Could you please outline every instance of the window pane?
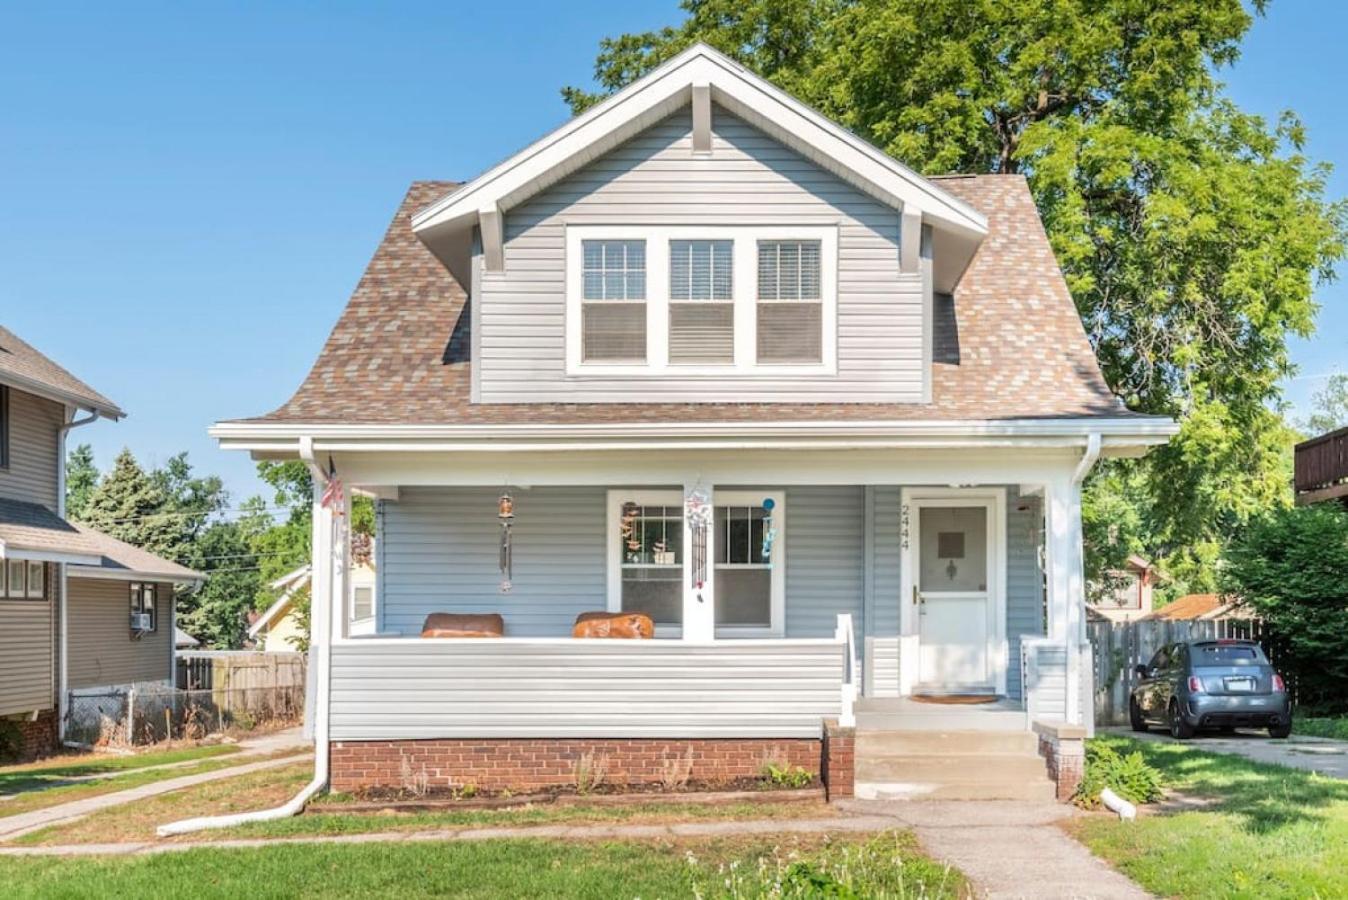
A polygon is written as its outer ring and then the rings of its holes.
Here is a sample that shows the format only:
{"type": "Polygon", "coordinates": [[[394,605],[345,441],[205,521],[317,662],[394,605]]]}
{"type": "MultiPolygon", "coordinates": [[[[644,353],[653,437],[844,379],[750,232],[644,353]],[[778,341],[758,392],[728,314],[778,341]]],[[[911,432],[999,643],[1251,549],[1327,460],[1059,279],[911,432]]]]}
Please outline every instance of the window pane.
{"type": "Polygon", "coordinates": [[[758,295],[760,299],[777,299],[778,295],[777,276],[777,244],[773,242],[765,242],[759,244],[759,276],[758,295]]]}
{"type": "Polygon", "coordinates": [[[820,242],[802,242],[799,247],[800,285],[799,295],[800,299],[821,299],[820,250],[820,242]]]}
{"type": "Polygon", "coordinates": [[[670,270],[671,276],[670,297],[674,300],[686,300],[690,298],[691,243],[686,241],[671,241],[671,261],[670,270]]]}
{"type": "Polygon", "coordinates": [[[358,586],[354,588],[353,607],[353,618],[357,620],[371,618],[373,614],[373,588],[366,586],[358,586]]]}
{"type": "Polygon", "coordinates": [[[926,591],[983,591],[987,589],[987,513],[982,507],[923,507],[919,509],[920,560],[920,589],[926,591]]]}
{"type": "Polygon", "coordinates": [[[817,302],[807,303],[774,302],[757,304],[757,359],[762,362],[800,363],[819,362],[822,358],[822,304],[817,302]]]}
{"type": "Polygon", "coordinates": [[[598,300],[603,299],[604,295],[603,290],[603,276],[601,272],[597,271],[585,272],[583,275],[583,298],[587,300],[598,300]]]}
{"type": "Polygon", "coordinates": [[[603,267],[603,249],[601,243],[594,241],[582,241],[583,253],[583,268],[587,270],[601,271],[603,267]]]}
{"type": "Polygon", "coordinates": [[[670,304],[669,347],[669,358],[672,363],[729,364],[734,362],[734,319],[732,303],[681,302],[670,304]]]}
{"type": "Polygon", "coordinates": [[[585,303],[582,310],[582,359],[586,361],[603,360],[644,361],[646,357],[646,306],[640,303],[585,303]]]}
{"type": "Polygon", "coordinates": [[[678,240],[670,242],[671,264],[670,296],[672,300],[732,300],[732,269],[733,263],[732,242],[727,240],[678,240]]]}
{"type": "Polygon", "coordinates": [[[658,625],[677,625],[682,623],[682,568],[625,568],[622,577],[622,609],[626,612],[642,612],[649,616],[658,625]]]}
{"type": "Polygon", "coordinates": [[[731,299],[733,282],[732,273],[733,262],[732,241],[714,241],[713,247],[712,299],[731,299]]]}
{"type": "Polygon", "coordinates": [[[637,300],[644,299],[646,295],[646,277],[643,271],[629,271],[626,276],[626,298],[630,300],[637,300]]]}
{"type": "Polygon", "coordinates": [[[821,245],[819,241],[766,241],[759,244],[759,285],[758,296],[760,300],[821,300],[821,245]]]}
{"type": "Polygon", "coordinates": [[[582,241],[582,266],[583,298],[587,300],[640,300],[645,298],[645,257],[643,241],[582,241]]]}
{"type": "Polygon", "coordinates": [[[717,625],[732,625],[769,627],[771,623],[771,569],[764,568],[746,569],[717,569],[715,573],[715,593],[716,601],[715,620],[717,625]]]}

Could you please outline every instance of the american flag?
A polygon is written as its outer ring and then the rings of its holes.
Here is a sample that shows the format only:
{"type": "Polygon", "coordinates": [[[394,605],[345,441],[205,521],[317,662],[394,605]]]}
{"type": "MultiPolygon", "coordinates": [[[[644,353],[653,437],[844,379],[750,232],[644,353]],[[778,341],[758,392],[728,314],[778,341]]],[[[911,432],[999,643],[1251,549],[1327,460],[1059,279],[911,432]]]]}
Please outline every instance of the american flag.
{"type": "Polygon", "coordinates": [[[336,472],[335,465],[330,456],[327,482],[321,498],[321,505],[325,508],[333,508],[339,516],[344,513],[344,496],[342,483],[336,472]]]}

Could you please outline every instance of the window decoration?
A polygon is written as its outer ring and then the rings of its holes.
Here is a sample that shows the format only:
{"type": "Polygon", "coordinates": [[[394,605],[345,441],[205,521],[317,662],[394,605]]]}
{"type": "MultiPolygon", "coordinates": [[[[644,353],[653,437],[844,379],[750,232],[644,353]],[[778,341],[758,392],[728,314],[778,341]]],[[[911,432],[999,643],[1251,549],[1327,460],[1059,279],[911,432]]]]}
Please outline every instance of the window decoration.
{"type": "Polygon", "coordinates": [[[509,492],[503,492],[498,501],[498,518],[501,528],[499,558],[499,566],[502,579],[500,585],[500,593],[509,593],[513,587],[513,562],[512,529],[514,519],[513,504],[513,499],[509,492]]]}
{"type": "Polygon", "coordinates": [[[644,361],[646,357],[646,257],[644,240],[584,240],[582,244],[582,359],[586,361],[644,361]]]}
{"type": "Polygon", "coordinates": [[[676,626],[682,624],[682,555],[683,521],[682,510],[677,504],[678,494],[671,496],[667,505],[659,494],[642,496],[640,500],[624,500],[619,512],[617,542],[620,576],[618,611],[644,613],[657,625],[676,626]]]}
{"type": "Polygon", "coordinates": [[[707,533],[713,513],[707,492],[703,489],[696,487],[689,489],[685,497],[684,506],[685,517],[691,540],[691,579],[693,588],[700,591],[705,586],[707,578],[707,533]]]}
{"type": "Polygon", "coordinates": [[[773,526],[772,513],[775,507],[775,501],[770,497],[764,499],[762,505],[764,516],[763,534],[761,548],[761,557],[770,568],[772,564],[772,548],[777,536],[777,529],[773,526]]]}

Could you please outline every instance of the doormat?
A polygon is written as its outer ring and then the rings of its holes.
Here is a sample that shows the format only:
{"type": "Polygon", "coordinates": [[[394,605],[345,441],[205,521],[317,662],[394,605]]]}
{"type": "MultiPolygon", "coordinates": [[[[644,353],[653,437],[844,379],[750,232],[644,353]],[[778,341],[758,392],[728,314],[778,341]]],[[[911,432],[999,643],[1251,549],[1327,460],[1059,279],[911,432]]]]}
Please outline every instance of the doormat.
{"type": "Polygon", "coordinates": [[[933,704],[960,705],[970,705],[994,703],[999,699],[996,695],[984,694],[925,694],[923,695],[912,695],[911,698],[914,702],[933,704]]]}

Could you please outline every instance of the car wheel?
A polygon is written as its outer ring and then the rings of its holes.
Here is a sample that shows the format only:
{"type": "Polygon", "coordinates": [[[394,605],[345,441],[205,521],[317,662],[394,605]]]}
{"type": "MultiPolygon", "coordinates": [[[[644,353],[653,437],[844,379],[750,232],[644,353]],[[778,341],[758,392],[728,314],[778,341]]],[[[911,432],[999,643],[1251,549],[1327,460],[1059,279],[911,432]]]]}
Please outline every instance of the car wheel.
{"type": "Polygon", "coordinates": [[[1289,737],[1292,731],[1292,727],[1290,723],[1272,726],[1267,729],[1271,738],[1280,739],[1285,739],[1289,737]]]}
{"type": "Polygon", "coordinates": [[[1146,722],[1136,698],[1130,698],[1129,707],[1129,716],[1131,728],[1135,732],[1148,732],[1148,726],[1146,722]]]}
{"type": "Polygon", "coordinates": [[[1191,738],[1196,730],[1183,717],[1177,700],[1172,700],[1169,707],[1169,730],[1172,737],[1177,740],[1185,740],[1191,738]]]}

